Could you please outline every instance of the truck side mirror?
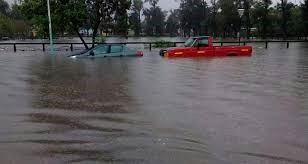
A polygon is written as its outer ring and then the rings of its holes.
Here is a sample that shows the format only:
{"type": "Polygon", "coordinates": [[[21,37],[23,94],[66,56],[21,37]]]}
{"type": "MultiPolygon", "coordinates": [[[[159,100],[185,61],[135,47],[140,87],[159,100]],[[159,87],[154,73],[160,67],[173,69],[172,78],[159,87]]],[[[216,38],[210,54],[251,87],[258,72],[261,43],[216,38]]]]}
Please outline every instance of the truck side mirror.
{"type": "Polygon", "coordinates": [[[194,48],[195,47],[199,49],[200,48],[199,41],[200,40],[196,40],[194,44],[194,48]]]}

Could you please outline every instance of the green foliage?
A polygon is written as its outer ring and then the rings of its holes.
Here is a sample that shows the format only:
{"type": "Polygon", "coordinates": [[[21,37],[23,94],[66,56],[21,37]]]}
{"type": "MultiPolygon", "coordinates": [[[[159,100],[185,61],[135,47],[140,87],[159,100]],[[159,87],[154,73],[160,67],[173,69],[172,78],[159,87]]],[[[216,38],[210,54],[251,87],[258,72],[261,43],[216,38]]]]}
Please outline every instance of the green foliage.
{"type": "Polygon", "coordinates": [[[132,8],[132,12],[129,18],[129,21],[133,30],[134,30],[135,36],[139,36],[142,31],[141,22],[141,12],[143,8],[143,1],[141,0],[133,0],[132,8]]]}
{"type": "Polygon", "coordinates": [[[301,36],[303,33],[305,29],[305,27],[301,19],[303,14],[301,8],[297,6],[290,10],[290,16],[288,20],[287,25],[289,28],[289,34],[292,36],[301,36]]]}
{"type": "MultiPolygon", "coordinates": [[[[99,0],[87,0],[83,1],[77,0],[59,0],[55,1],[50,1],[53,30],[54,33],[61,33],[74,31],[78,35],[84,44],[83,39],[78,30],[85,25],[88,30],[90,26],[93,30],[93,34],[92,41],[94,47],[95,38],[98,32],[99,27],[102,31],[111,27],[109,26],[113,20],[112,14],[113,16],[116,11],[123,14],[126,10],[130,8],[130,0],[107,0],[103,1],[99,0]]],[[[21,5],[21,9],[23,14],[29,19],[33,22],[34,26],[39,33],[43,36],[47,36],[48,31],[48,27],[47,6],[45,0],[24,0],[21,5]]],[[[87,48],[86,44],[83,45],[87,48]]]]}
{"type": "Polygon", "coordinates": [[[154,48],[162,48],[173,47],[174,45],[174,43],[165,41],[163,40],[159,41],[156,41],[153,45],[154,48]]]}
{"type": "Polygon", "coordinates": [[[180,17],[179,17],[180,15],[179,10],[172,10],[171,9],[170,14],[167,20],[166,25],[166,32],[170,34],[170,36],[176,36],[178,35],[178,31],[180,28],[180,17]]]}
{"type": "Polygon", "coordinates": [[[222,10],[221,14],[222,22],[222,23],[224,23],[219,25],[223,27],[223,36],[231,36],[235,37],[236,35],[236,34],[240,28],[240,17],[237,10],[238,9],[236,5],[233,0],[221,0],[218,2],[222,10]]]}
{"type": "Polygon", "coordinates": [[[116,12],[120,13],[122,15],[129,9],[131,4],[130,0],[107,0],[103,1],[99,0],[86,0],[86,7],[87,15],[91,25],[92,30],[93,28],[92,43],[92,47],[94,47],[94,44],[95,38],[98,32],[98,28],[100,27],[102,32],[103,30],[107,31],[110,27],[110,23],[111,25],[114,20],[114,17],[112,17],[115,13],[116,12]]]}
{"type": "MultiPolygon", "coordinates": [[[[57,0],[50,1],[53,30],[56,35],[61,36],[65,33],[76,34],[84,41],[79,31],[81,29],[93,30],[92,42],[96,41],[99,31],[119,35],[127,35],[129,28],[133,29],[137,37],[144,31],[146,35],[155,36],[161,36],[166,32],[171,36],[178,36],[179,34],[190,35],[199,35],[218,34],[223,37],[235,37],[239,29],[249,37],[250,35],[266,37],[299,36],[308,36],[308,4],[308,0],[304,0],[300,7],[291,3],[286,3],[286,0],[280,0],[277,6],[272,6],[271,0],[211,0],[210,8],[207,4],[205,0],[180,0],[180,8],[170,11],[166,20],[167,13],[161,9],[158,5],[159,0],[145,0],[144,2],[149,4],[149,8],[143,8],[143,0],[138,0],[57,0]],[[243,17],[240,19],[237,9],[240,7],[245,9],[243,17]],[[258,31],[250,33],[251,26],[258,31]],[[141,23],[141,16],[143,10],[144,22],[141,23]],[[131,12],[127,11],[131,8],[131,12]],[[218,9],[222,9],[220,13],[218,9]]],[[[12,36],[16,33],[24,35],[29,33],[31,30],[37,32],[40,37],[48,37],[48,21],[46,0],[22,0],[19,5],[13,4],[11,9],[5,0],[0,0],[0,11],[1,15],[0,26],[1,35],[8,35],[12,36]]]]}
{"type": "Polygon", "coordinates": [[[95,38],[95,42],[101,43],[105,43],[106,41],[106,37],[102,36],[97,37],[95,38]]]}
{"type": "Polygon", "coordinates": [[[121,12],[117,11],[115,14],[115,25],[114,32],[116,35],[127,36],[129,27],[128,20],[128,15],[126,10],[121,12]]]}
{"type": "Polygon", "coordinates": [[[208,19],[208,8],[205,0],[193,0],[195,1],[187,0],[181,0],[180,7],[180,16],[181,28],[183,29],[184,33],[190,36],[192,30],[192,35],[202,35],[207,34],[208,30],[207,31],[208,19]]]}
{"type": "Polygon", "coordinates": [[[12,37],[14,33],[14,24],[13,20],[12,20],[8,17],[1,13],[0,14],[0,40],[3,37],[12,37]]]}
{"type": "Polygon", "coordinates": [[[159,7],[155,5],[158,3],[158,0],[149,0],[148,2],[152,5],[150,8],[146,8],[143,13],[145,17],[144,23],[145,25],[144,30],[146,34],[151,36],[156,35],[161,35],[164,33],[166,12],[165,12],[159,7]]]}
{"type": "Polygon", "coordinates": [[[9,7],[8,3],[4,0],[0,0],[0,13],[6,15],[8,15],[9,11],[9,7]]]}
{"type": "Polygon", "coordinates": [[[301,6],[302,12],[302,23],[304,26],[305,27],[306,27],[303,32],[304,32],[305,37],[307,37],[308,35],[308,27],[307,29],[308,25],[308,0],[304,0],[304,2],[301,6]]]}

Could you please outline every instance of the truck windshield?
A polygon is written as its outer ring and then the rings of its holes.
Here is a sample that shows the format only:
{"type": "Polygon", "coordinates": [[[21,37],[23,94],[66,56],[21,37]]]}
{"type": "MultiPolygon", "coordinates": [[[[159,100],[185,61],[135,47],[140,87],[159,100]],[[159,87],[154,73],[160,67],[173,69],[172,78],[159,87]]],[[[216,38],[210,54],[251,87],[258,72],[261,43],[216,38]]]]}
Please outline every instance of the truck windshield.
{"type": "Polygon", "coordinates": [[[193,44],[195,40],[194,38],[190,38],[185,42],[184,46],[187,47],[191,47],[193,44]]]}

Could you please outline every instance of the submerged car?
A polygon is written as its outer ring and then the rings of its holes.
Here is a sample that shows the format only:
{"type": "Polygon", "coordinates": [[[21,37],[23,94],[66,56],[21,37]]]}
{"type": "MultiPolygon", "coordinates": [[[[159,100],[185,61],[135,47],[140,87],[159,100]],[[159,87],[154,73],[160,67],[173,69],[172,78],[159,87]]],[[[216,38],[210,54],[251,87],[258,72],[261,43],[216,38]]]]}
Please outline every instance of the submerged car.
{"type": "Polygon", "coordinates": [[[98,45],[93,48],[85,50],[77,54],[70,55],[69,57],[74,58],[95,58],[114,57],[135,57],[133,56],[139,57],[143,56],[143,52],[142,51],[138,51],[127,47],[126,45],[120,44],[102,44],[98,45]]]}

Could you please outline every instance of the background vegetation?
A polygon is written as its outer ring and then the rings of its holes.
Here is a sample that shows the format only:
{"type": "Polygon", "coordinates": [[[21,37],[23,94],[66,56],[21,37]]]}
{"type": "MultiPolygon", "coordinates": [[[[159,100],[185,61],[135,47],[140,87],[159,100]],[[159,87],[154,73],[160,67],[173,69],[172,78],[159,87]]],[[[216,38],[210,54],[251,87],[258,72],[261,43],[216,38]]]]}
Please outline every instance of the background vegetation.
{"type": "MultiPolygon", "coordinates": [[[[180,36],[203,35],[212,35],[216,37],[237,37],[237,33],[240,32],[242,36],[249,38],[253,37],[272,38],[306,38],[308,35],[308,0],[304,0],[299,4],[295,4],[290,1],[284,0],[280,0],[278,4],[273,4],[271,0],[211,0],[209,4],[204,0],[176,0],[181,4],[179,8],[168,11],[164,11],[158,4],[159,0],[55,0],[51,0],[51,10],[53,30],[57,37],[66,36],[77,36],[84,42],[83,36],[91,36],[93,43],[97,35],[107,35],[126,36],[130,35],[139,36],[180,36]],[[244,13],[241,18],[238,12],[238,8],[244,8],[244,13]]],[[[23,38],[31,38],[33,37],[44,38],[48,37],[48,25],[46,0],[20,0],[11,6],[4,0],[0,0],[0,37],[23,38]]]]}

